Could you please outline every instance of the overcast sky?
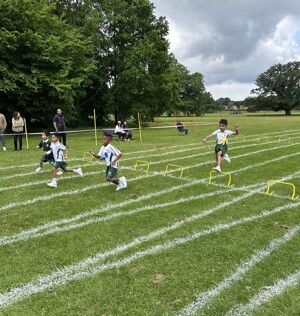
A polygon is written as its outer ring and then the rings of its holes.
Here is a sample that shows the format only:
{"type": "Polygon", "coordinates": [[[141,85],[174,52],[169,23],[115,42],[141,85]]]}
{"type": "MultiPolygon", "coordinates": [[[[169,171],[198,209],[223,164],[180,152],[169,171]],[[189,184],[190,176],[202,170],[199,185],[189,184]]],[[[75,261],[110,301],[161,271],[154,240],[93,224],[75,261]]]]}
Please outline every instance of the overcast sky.
{"type": "Polygon", "coordinates": [[[207,91],[211,92],[214,98],[227,97],[235,101],[243,100],[250,95],[251,89],[256,87],[254,83],[258,75],[264,72],[274,64],[300,60],[300,0],[152,0],[156,8],[155,12],[156,16],[165,16],[169,23],[170,29],[169,36],[170,48],[179,62],[188,68],[191,73],[198,72],[203,74],[207,91]]]}

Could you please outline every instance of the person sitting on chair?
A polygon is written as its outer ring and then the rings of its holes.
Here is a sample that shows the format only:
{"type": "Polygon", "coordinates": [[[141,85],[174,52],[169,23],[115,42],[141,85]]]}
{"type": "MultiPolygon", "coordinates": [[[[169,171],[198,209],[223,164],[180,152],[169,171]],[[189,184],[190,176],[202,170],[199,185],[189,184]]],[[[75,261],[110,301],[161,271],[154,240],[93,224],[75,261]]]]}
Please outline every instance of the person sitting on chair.
{"type": "Polygon", "coordinates": [[[121,125],[121,121],[118,121],[114,131],[115,134],[119,136],[119,140],[124,140],[125,134],[124,129],[123,131],[123,126],[121,125]]]}
{"type": "Polygon", "coordinates": [[[128,127],[127,121],[124,121],[123,125],[123,129],[125,133],[125,141],[128,140],[128,141],[132,140],[132,134],[130,130],[129,129],[129,125],[128,127]]]}
{"type": "Polygon", "coordinates": [[[185,131],[185,129],[183,125],[179,120],[176,124],[176,126],[178,130],[180,133],[184,133],[185,131]]]}

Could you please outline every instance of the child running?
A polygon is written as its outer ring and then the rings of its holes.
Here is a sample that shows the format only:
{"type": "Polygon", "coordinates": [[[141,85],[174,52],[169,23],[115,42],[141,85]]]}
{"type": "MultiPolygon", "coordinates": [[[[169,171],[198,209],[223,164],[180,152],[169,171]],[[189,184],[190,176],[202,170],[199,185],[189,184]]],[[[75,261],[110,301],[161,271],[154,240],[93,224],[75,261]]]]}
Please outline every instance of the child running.
{"type": "MultiPolygon", "coordinates": [[[[44,130],[41,135],[42,140],[40,141],[39,145],[36,146],[37,149],[42,148],[43,148],[43,154],[40,159],[39,165],[41,165],[34,171],[39,172],[41,172],[43,169],[43,164],[47,162],[52,165],[54,164],[54,159],[53,154],[51,151],[49,155],[44,155],[44,153],[49,151],[50,150],[51,142],[49,139],[50,133],[48,130],[44,130]]],[[[57,175],[63,174],[61,173],[63,172],[59,171],[58,170],[57,175]]]]}
{"type": "Polygon", "coordinates": [[[215,170],[219,172],[221,172],[221,163],[225,160],[230,163],[231,161],[230,157],[226,154],[227,148],[227,138],[231,135],[238,135],[239,131],[238,129],[238,125],[235,125],[235,132],[226,129],[229,122],[225,119],[221,119],[219,123],[219,129],[215,131],[214,132],[203,139],[203,143],[206,143],[207,139],[216,136],[216,147],[215,145],[216,160],[217,166],[213,168],[215,170]]]}
{"type": "Polygon", "coordinates": [[[117,175],[119,164],[118,160],[121,158],[122,154],[118,149],[111,144],[112,140],[112,135],[106,133],[103,137],[102,142],[103,146],[100,149],[99,153],[97,155],[91,147],[88,151],[96,158],[103,160],[105,160],[107,168],[106,171],[106,180],[113,183],[117,185],[116,191],[123,189],[127,187],[127,181],[125,177],[124,176],[117,179],[117,175]]]}
{"type": "Polygon", "coordinates": [[[50,150],[44,152],[45,156],[50,154],[51,152],[53,153],[54,161],[52,171],[52,182],[46,184],[49,186],[53,188],[57,188],[57,169],[60,168],[65,172],[74,172],[78,174],[82,177],[83,175],[81,168],[75,169],[71,168],[67,168],[68,165],[65,160],[64,156],[63,151],[66,150],[66,155],[68,155],[68,147],[67,147],[59,142],[59,137],[61,136],[58,133],[52,134],[52,138],[51,136],[52,142],[50,148],[50,150]]]}

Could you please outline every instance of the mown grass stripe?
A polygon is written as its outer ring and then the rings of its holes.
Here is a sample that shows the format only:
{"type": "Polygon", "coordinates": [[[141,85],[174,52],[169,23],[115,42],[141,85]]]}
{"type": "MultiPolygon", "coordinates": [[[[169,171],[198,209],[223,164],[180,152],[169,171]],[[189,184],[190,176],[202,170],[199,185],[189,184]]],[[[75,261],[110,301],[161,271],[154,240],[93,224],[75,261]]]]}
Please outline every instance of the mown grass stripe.
{"type": "MultiPolygon", "coordinates": [[[[117,246],[116,251],[111,250],[105,253],[100,253],[83,261],[73,265],[65,267],[48,275],[38,277],[37,279],[18,287],[12,287],[9,292],[0,294],[0,307],[4,307],[29,297],[34,294],[39,293],[51,288],[68,283],[72,281],[81,279],[92,276],[109,269],[119,268],[127,265],[136,260],[146,257],[146,256],[158,254],[164,251],[169,250],[175,247],[211,234],[227,230],[233,227],[267,217],[292,208],[297,208],[300,204],[300,202],[297,202],[278,207],[270,211],[263,211],[259,214],[239,219],[226,224],[218,224],[209,229],[204,230],[181,238],[177,238],[165,243],[153,246],[145,250],[136,252],[124,258],[107,263],[102,263],[102,260],[106,258],[108,254],[111,255],[115,255],[121,251],[127,250],[128,245],[117,246]]],[[[142,236],[129,244],[137,244],[136,242],[140,241],[139,243],[147,240],[147,236],[142,236]]],[[[222,203],[228,206],[232,204],[233,201],[222,203]]]]}
{"type": "Polygon", "coordinates": [[[236,305],[224,315],[229,316],[245,316],[252,315],[261,305],[265,303],[269,303],[275,297],[281,295],[289,288],[299,286],[300,280],[300,270],[296,270],[293,274],[288,275],[286,278],[282,278],[278,279],[276,283],[273,286],[263,287],[258,294],[251,299],[248,304],[242,305],[236,305]]]}
{"type": "Polygon", "coordinates": [[[195,315],[202,309],[212,300],[218,296],[223,290],[228,288],[238,281],[242,279],[248,271],[271,255],[280,247],[284,245],[297,235],[300,229],[300,224],[291,229],[285,234],[281,237],[273,240],[267,245],[263,248],[255,251],[251,257],[236,268],[230,276],[226,278],[221,282],[216,285],[211,289],[207,291],[198,294],[196,300],[185,307],[176,315],[180,316],[195,315]]]}

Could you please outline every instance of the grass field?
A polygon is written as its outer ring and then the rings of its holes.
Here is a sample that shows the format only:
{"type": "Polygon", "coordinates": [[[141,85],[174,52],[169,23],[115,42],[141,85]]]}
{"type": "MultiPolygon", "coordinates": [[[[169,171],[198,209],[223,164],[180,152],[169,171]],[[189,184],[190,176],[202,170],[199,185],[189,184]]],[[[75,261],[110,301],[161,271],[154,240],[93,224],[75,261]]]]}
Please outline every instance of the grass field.
{"type": "MultiPolygon", "coordinates": [[[[96,147],[93,133],[69,134],[69,167],[82,167],[84,178],[74,173],[66,173],[59,177],[57,189],[51,189],[46,184],[51,180],[50,165],[45,165],[43,173],[35,173],[42,151],[34,148],[40,140],[40,136],[29,136],[29,150],[13,152],[12,139],[7,137],[7,152],[1,152],[0,221],[1,225],[0,248],[1,261],[0,278],[0,315],[237,315],[300,315],[300,219],[300,199],[291,200],[295,188],[295,198],[300,192],[299,148],[300,142],[300,116],[287,117],[271,113],[231,115],[226,113],[222,115],[229,120],[229,130],[238,122],[241,136],[231,138],[228,152],[233,162],[223,162],[222,171],[230,173],[232,180],[228,188],[229,174],[213,175],[212,184],[208,184],[211,168],[215,166],[214,139],[202,144],[204,137],[218,128],[219,115],[208,115],[197,119],[197,127],[193,126],[193,118],[189,119],[189,136],[180,135],[175,128],[144,129],[142,133],[142,141],[138,140],[138,131],[134,131],[134,141],[112,143],[123,152],[119,174],[127,177],[128,189],[115,192],[115,185],[105,182],[105,167],[103,162],[83,160],[83,154],[91,146],[97,151],[101,144],[100,137],[96,147]],[[268,180],[278,180],[289,184],[272,183],[271,189],[272,195],[266,195],[268,180]],[[170,166],[165,176],[167,164],[182,166],[184,175],[180,178],[181,168],[170,166]],[[151,166],[146,173],[146,162],[151,166]]],[[[171,118],[160,118],[153,126],[173,125],[171,118]]]]}

